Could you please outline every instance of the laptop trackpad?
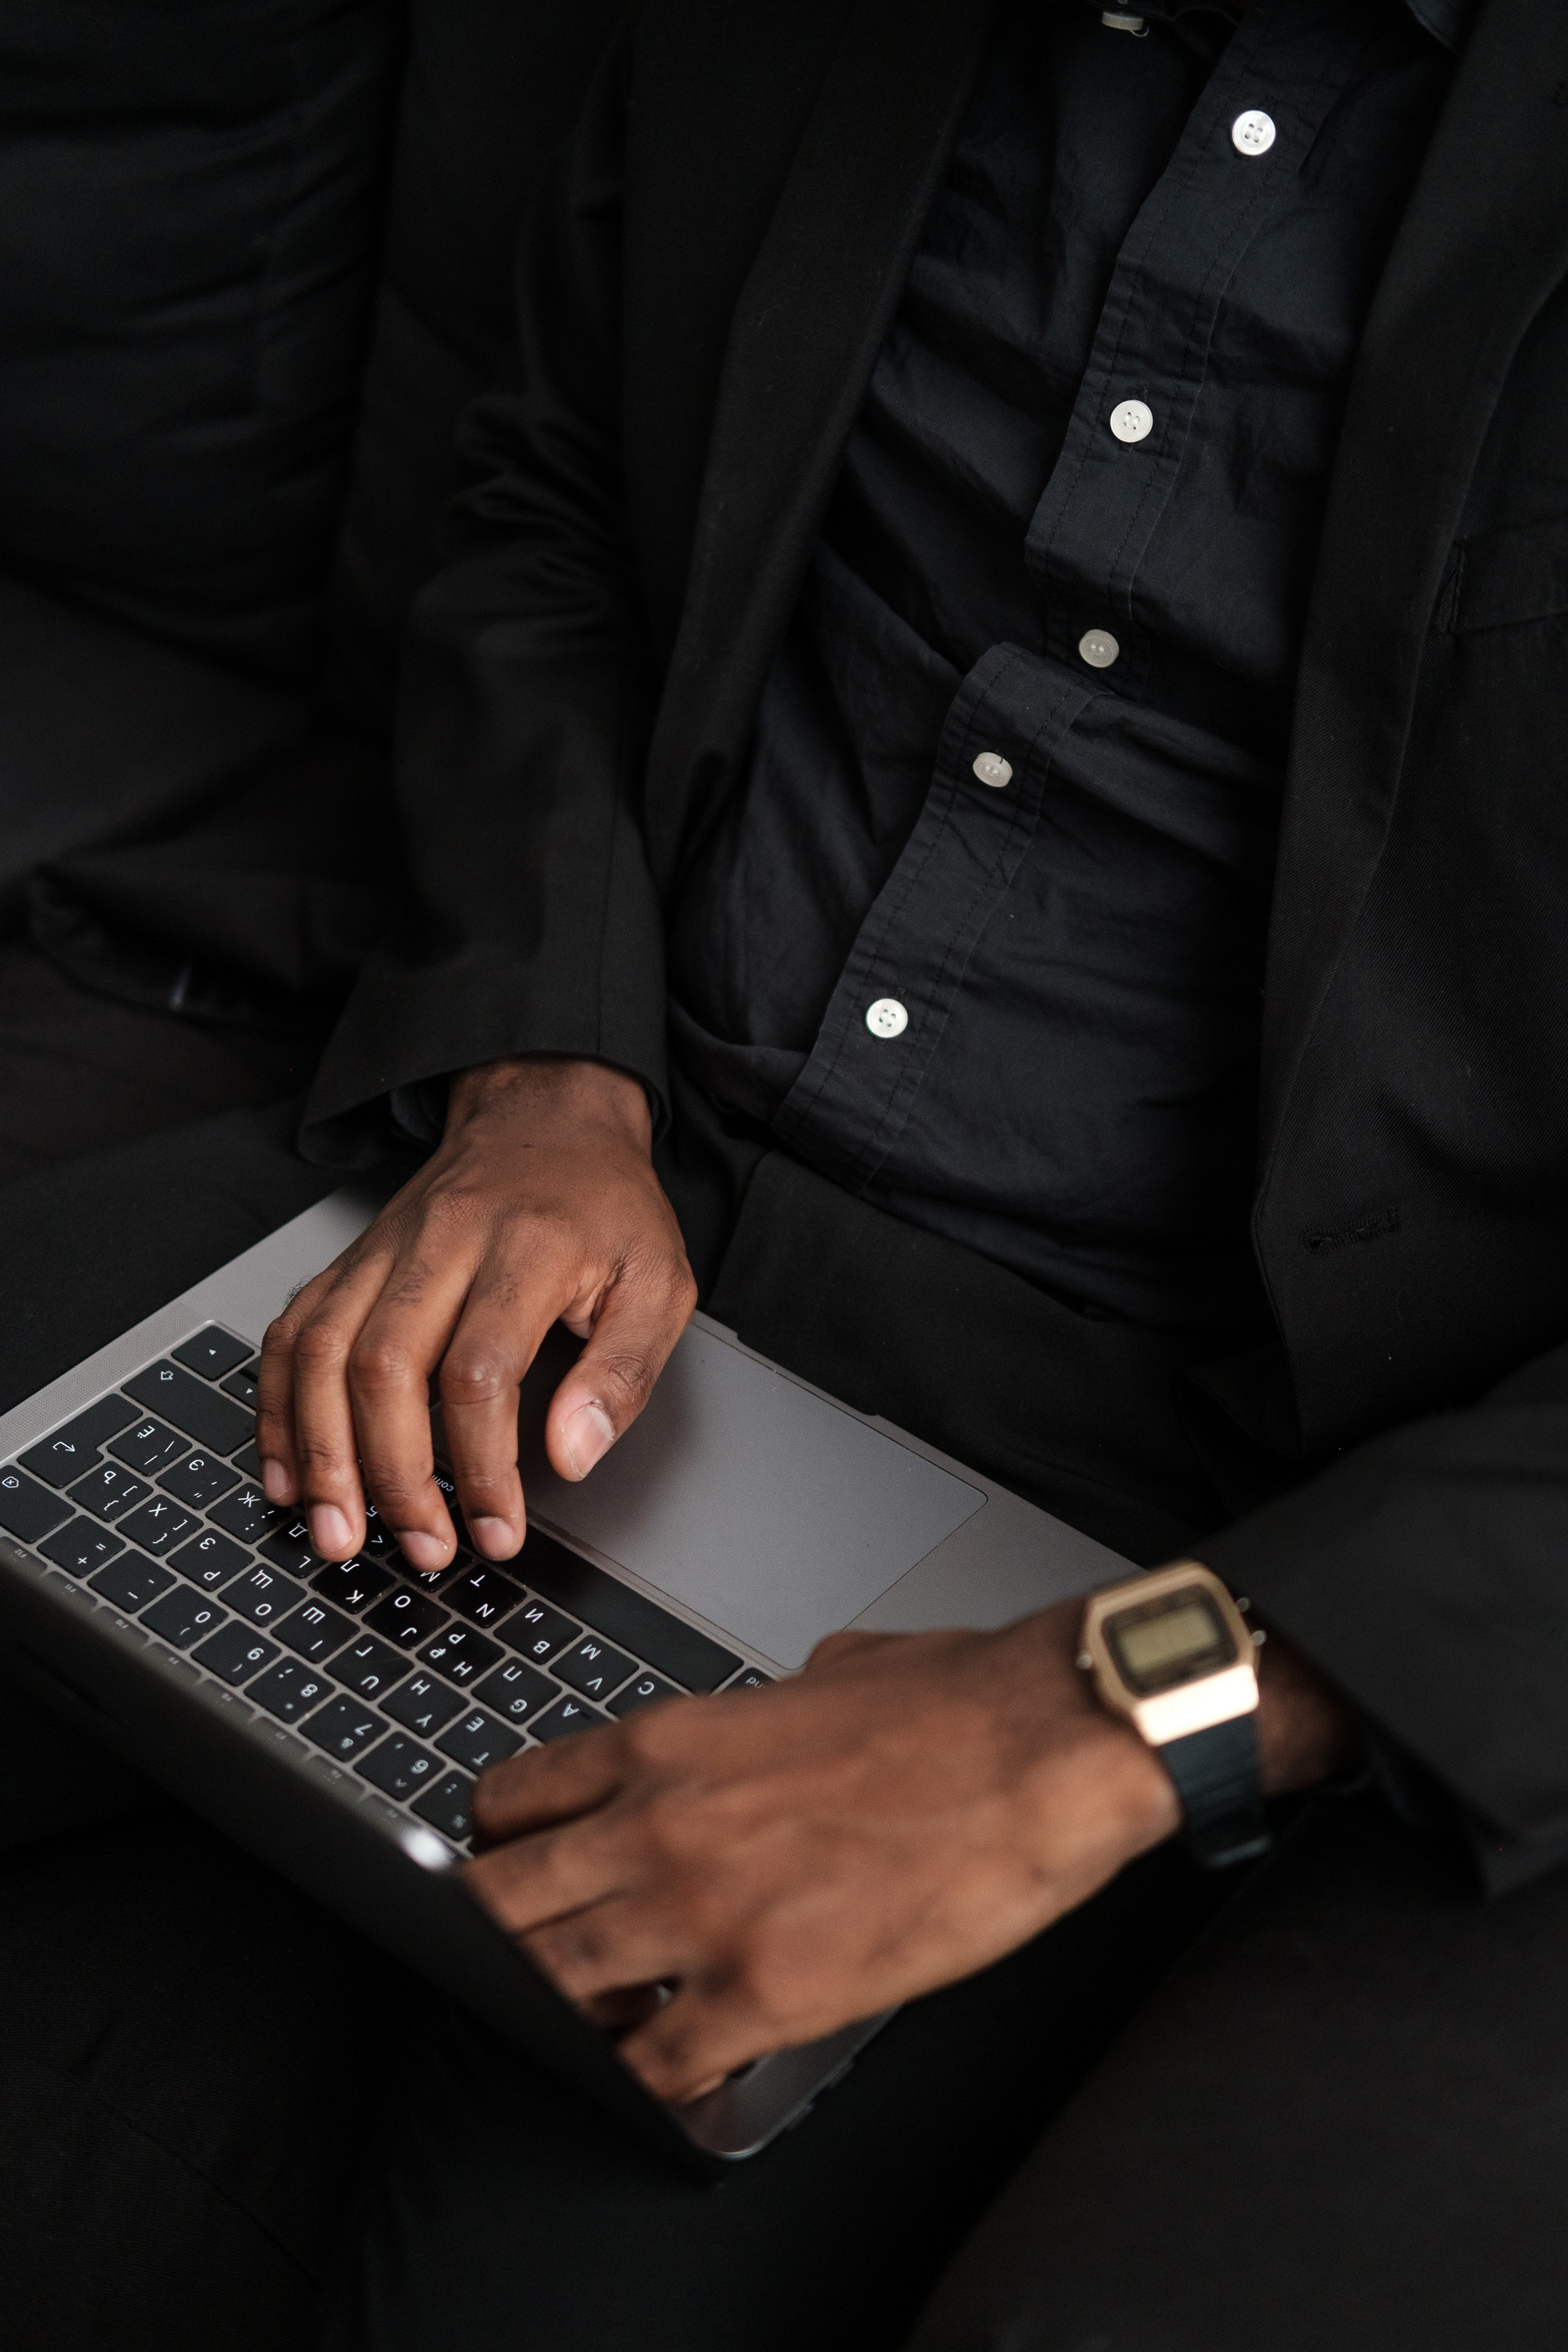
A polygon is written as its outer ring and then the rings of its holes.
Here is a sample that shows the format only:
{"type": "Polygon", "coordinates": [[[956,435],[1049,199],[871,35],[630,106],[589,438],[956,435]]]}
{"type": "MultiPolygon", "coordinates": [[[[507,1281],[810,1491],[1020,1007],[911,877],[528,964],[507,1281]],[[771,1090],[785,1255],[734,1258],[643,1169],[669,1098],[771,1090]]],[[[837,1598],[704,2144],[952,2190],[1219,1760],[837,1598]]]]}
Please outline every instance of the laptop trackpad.
{"type": "Polygon", "coordinates": [[[799,1666],[817,1639],[848,1622],[984,1504],[984,1493],[694,1326],[681,1339],[643,1415],[581,1486],[558,1480],[544,1463],[540,1437],[547,1399],[576,1350],[555,1333],[523,1391],[522,1465],[527,1496],[544,1517],[784,1667],[799,1666]]]}

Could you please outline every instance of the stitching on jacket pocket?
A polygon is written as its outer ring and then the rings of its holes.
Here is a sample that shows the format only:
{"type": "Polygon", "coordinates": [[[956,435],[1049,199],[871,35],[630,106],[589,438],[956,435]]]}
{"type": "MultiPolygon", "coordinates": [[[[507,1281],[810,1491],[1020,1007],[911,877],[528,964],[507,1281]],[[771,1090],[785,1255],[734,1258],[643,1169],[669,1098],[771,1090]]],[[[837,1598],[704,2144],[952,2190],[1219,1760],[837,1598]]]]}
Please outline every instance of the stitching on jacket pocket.
{"type": "Polygon", "coordinates": [[[1558,514],[1519,527],[1475,534],[1456,549],[1457,563],[1439,600],[1437,626],[1447,633],[1463,634],[1539,620],[1568,612],[1568,514],[1558,514]]]}

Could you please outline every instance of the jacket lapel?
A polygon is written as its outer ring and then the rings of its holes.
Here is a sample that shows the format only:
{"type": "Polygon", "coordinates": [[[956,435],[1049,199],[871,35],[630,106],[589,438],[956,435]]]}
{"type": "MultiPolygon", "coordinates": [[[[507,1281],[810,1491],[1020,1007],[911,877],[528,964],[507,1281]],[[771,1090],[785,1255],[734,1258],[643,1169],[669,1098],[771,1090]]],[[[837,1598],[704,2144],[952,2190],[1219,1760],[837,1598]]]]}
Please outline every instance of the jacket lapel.
{"type": "Polygon", "coordinates": [[[987,47],[999,0],[857,0],[767,234],[737,306],[717,403],[685,611],[650,754],[646,824],[656,875],[668,887],[681,847],[703,828],[743,757],[770,656],[787,623],[847,437],[895,308],[987,47]]]}
{"type": "Polygon", "coordinates": [[[1568,19],[1561,0],[1489,0],[1472,33],[1375,299],[1351,390],[1314,587],[1300,680],[1275,898],[1264,1021],[1263,1144],[1267,1159],[1277,1148],[1305,1044],[1364,899],[1387,835],[1408,741],[1425,642],[1482,442],[1519,342],[1549,293],[1568,273],[1568,19]]]}

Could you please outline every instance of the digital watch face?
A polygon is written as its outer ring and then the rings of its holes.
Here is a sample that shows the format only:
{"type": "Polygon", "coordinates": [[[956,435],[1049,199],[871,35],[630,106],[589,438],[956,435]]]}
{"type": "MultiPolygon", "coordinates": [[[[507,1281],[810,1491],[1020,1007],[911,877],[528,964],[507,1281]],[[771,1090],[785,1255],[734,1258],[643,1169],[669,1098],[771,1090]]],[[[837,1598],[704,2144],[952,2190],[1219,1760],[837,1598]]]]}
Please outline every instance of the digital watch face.
{"type": "Polygon", "coordinates": [[[1235,1642],[1208,1595],[1188,1588],[1127,1608],[1104,1620],[1103,1633],[1123,1682],[1136,1697],[1149,1696],[1234,1664],[1237,1654],[1235,1642]]]}

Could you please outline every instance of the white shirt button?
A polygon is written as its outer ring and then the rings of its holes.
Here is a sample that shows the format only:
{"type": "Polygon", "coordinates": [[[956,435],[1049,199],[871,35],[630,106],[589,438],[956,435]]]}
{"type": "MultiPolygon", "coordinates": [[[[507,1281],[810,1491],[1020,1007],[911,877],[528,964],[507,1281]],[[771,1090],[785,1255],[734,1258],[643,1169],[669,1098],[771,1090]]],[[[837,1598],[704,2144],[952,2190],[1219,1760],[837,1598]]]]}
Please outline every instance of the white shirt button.
{"type": "Polygon", "coordinates": [[[1014,772],[1011,764],[1004,756],[993,751],[984,751],[977,755],[973,763],[973,772],[983,784],[994,789],[1004,788],[1011,782],[1014,772]]]}
{"type": "Polygon", "coordinates": [[[876,1000],[868,1009],[865,1015],[866,1026],[874,1036],[883,1039],[892,1039],[901,1034],[908,1026],[909,1015],[904,1004],[891,998],[876,1000]]]}
{"type": "Polygon", "coordinates": [[[1152,431],[1154,420],[1152,410],[1142,401],[1130,400],[1121,404],[1111,412],[1110,422],[1111,432],[1118,440],[1125,444],[1134,444],[1142,441],[1152,431]]]}
{"type": "Polygon", "coordinates": [[[1256,157],[1265,154],[1276,142],[1277,125],[1268,113],[1259,110],[1250,110],[1239,114],[1231,126],[1232,142],[1237,151],[1244,156],[1256,157]]]}
{"type": "Polygon", "coordinates": [[[1100,629],[1090,629],[1080,638],[1078,650],[1085,662],[1092,667],[1102,669],[1111,667],[1119,658],[1121,648],[1119,642],[1110,633],[1100,629]]]}

